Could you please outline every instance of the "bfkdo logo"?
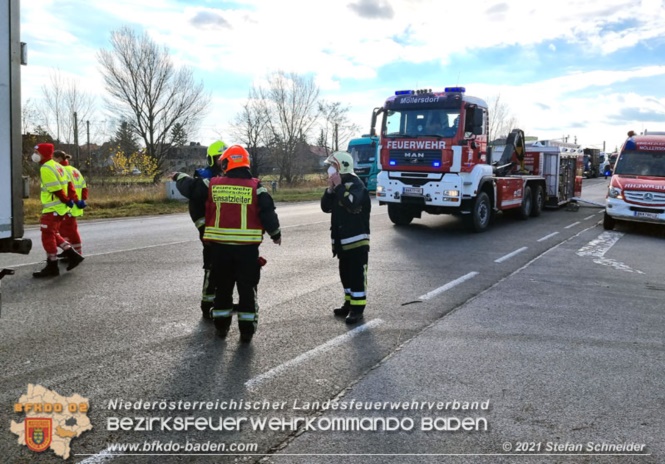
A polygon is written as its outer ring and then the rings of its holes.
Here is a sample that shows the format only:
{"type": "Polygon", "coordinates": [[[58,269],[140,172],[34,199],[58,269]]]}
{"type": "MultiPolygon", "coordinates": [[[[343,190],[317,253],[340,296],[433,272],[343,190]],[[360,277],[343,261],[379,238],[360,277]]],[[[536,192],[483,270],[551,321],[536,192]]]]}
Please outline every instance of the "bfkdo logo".
{"type": "Polygon", "coordinates": [[[57,455],[65,459],[69,458],[71,440],[76,437],[93,428],[87,415],[89,408],[89,400],[77,394],[67,397],[62,396],[57,393],[42,386],[29,384],[26,394],[22,395],[14,405],[14,413],[25,414],[23,423],[12,420],[10,426],[10,431],[18,436],[18,443],[25,446],[33,452],[43,452],[50,449],[57,455]]]}
{"type": "Polygon", "coordinates": [[[51,445],[52,429],[52,418],[26,418],[24,422],[25,426],[25,441],[28,448],[33,451],[38,452],[45,451],[51,445]]]}

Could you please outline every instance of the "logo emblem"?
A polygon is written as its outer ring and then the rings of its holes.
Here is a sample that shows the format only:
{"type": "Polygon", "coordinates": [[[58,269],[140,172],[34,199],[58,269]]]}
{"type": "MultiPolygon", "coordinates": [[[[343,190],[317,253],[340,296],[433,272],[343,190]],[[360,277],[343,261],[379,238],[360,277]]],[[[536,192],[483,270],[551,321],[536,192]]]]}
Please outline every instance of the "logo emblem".
{"type": "Polygon", "coordinates": [[[52,436],[52,418],[25,418],[25,439],[27,447],[34,452],[43,452],[50,447],[52,436]]]}
{"type": "Polygon", "coordinates": [[[650,192],[648,192],[644,194],[644,200],[649,201],[649,202],[653,200],[653,194],[650,192]]]}

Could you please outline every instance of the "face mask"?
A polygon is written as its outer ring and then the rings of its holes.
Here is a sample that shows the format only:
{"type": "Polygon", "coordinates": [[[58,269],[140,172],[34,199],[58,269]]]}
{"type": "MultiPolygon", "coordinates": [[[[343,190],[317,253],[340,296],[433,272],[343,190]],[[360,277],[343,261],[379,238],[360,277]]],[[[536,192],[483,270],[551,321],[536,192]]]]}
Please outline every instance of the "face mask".
{"type": "Polygon", "coordinates": [[[335,167],[330,165],[327,171],[329,177],[330,177],[336,173],[337,171],[335,167]]]}
{"type": "Polygon", "coordinates": [[[37,153],[33,153],[31,156],[31,160],[36,163],[39,163],[41,160],[41,155],[37,153]]]}

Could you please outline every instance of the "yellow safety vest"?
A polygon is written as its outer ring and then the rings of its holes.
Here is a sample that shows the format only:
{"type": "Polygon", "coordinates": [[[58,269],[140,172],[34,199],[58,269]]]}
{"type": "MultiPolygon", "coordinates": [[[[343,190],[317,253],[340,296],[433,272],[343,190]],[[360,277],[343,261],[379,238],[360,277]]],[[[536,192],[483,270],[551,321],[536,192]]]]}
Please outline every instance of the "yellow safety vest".
{"type": "Polygon", "coordinates": [[[69,209],[66,204],[61,201],[54,193],[62,189],[67,196],[68,177],[62,166],[51,159],[42,164],[40,168],[40,182],[41,192],[42,214],[54,212],[61,216],[66,214],[69,209]]]}
{"type": "MultiPolygon", "coordinates": [[[[70,165],[66,165],[68,166],[63,166],[68,176],[69,180],[73,184],[78,198],[82,201],[82,190],[87,187],[86,181],[78,169],[70,165]]],[[[83,215],[84,211],[75,205],[71,209],[71,215],[75,217],[79,217],[83,215]]]]}

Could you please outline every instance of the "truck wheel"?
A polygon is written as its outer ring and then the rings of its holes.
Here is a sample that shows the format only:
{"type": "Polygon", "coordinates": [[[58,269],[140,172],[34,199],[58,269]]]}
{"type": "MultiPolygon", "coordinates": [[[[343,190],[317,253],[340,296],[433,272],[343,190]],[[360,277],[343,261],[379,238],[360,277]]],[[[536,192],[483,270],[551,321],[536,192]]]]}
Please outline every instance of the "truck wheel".
{"type": "Polygon", "coordinates": [[[469,229],[477,233],[483,232],[488,229],[492,215],[492,208],[489,197],[484,191],[481,191],[476,198],[473,204],[471,214],[465,217],[469,229]]]}
{"type": "Polygon", "coordinates": [[[523,199],[519,211],[518,215],[520,219],[525,220],[530,216],[533,210],[533,199],[532,194],[531,187],[527,185],[524,189],[523,199]]]}
{"type": "Polygon", "coordinates": [[[410,224],[414,217],[406,208],[399,204],[394,204],[390,203],[392,204],[388,204],[388,213],[389,217],[393,224],[402,226],[410,224]]]}
{"type": "Polygon", "coordinates": [[[616,220],[609,215],[605,211],[603,219],[603,228],[606,230],[612,230],[615,228],[616,224],[616,220]]]}
{"type": "Polygon", "coordinates": [[[531,217],[539,217],[544,207],[545,201],[544,188],[540,185],[536,185],[533,192],[533,205],[531,213],[531,217]]]}

